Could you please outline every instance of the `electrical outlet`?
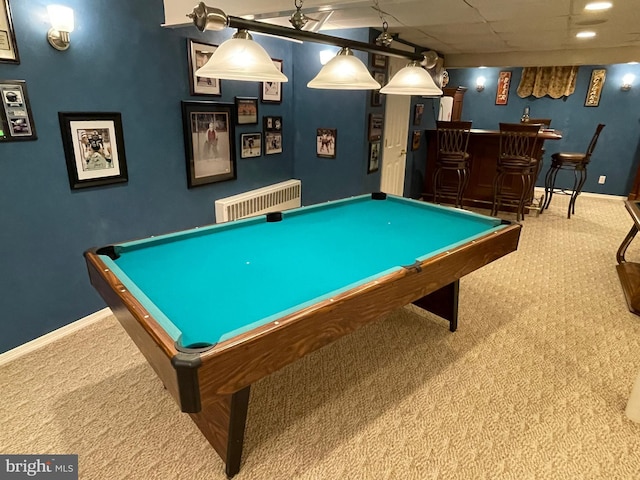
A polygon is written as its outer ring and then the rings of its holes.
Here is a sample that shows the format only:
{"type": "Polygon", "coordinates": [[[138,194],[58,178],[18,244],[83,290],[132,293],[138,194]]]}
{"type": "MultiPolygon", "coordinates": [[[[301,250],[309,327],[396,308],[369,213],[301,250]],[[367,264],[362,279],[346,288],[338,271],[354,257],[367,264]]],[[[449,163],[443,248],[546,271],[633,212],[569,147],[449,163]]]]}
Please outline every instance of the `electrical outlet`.
{"type": "Polygon", "coordinates": [[[605,184],[606,178],[607,177],[603,175],[599,177],[598,183],[601,184],[605,184]]]}

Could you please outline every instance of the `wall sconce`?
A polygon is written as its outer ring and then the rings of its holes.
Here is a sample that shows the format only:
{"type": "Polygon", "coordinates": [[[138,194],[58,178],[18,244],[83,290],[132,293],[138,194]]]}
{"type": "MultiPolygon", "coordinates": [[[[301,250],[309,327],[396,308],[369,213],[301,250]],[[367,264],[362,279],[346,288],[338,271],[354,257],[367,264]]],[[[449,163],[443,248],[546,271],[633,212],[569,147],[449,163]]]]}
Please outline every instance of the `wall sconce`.
{"type": "Polygon", "coordinates": [[[621,88],[622,91],[628,91],[631,89],[633,81],[635,80],[635,75],[630,73],[629,74],[625,74],[623,77],[621,88]]]}
{"type": "Polygon", "coordinates": [[[58,50],[63,51],[69,48],[70,42],[70,38],[69,34],[74,30],[74,11],[69,7],[58,5],[49,5],[47,8],[52,28],[48,31],[47,38],[51,46],[58,50]]]}
{"type": "Polygon", "coordinates": [[[482,92],[484,90],[485,86],[486,78],[482,76],[476,78],[476,89],[478,92],[482,92]]]}

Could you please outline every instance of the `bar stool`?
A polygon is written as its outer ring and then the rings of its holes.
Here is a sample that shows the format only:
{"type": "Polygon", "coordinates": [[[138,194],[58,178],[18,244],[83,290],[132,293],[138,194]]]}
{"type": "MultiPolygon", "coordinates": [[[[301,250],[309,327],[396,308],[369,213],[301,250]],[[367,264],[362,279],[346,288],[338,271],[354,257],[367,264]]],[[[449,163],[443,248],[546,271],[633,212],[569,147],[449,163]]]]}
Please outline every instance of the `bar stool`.
{"type": "Polygon", "coordinates": [[[462,209],[463,196],[469,180],[469,156],[467,149],[472,121],[436,121],[436,134],[437,150],[436,167],[433,174],[433,195],[434,203],[438,203],[438,196],[455,196],[455,206],[462,209]],[[455,172],[457,176],[456,187],[443,185],[442,178],[443,173],[448,171],[455,172]]]}
{"type": "Polygon", "coordinates": [[[568,170],[574,172],[574,183],[568,209],[567,218],[570,219],[571,214],[575,214],[575,202],[582,189],[587,177],[587,165],[588,165],[600,134],[605,125],[599,123],[585,153],[571,152],[560,152],[552,154],[552,163],[545,177],[545,199],[544,209],[548,209],[554,192],[556,179],[557,175],[560,170],[568,170]]]}
{"type": "Polygon", "coordinates": [[[540,128],[538,124],[520,124],[499,123],[500,133],[499,155],[497,161],[497,169],[493,184],[493,201],[491,214],[496,216],[502,203],[506,202],[516,207],[516,221],[524,218],[524,211],[527,201],[530,200],[535,175],[538,169],[538,159],[535,155],[537,144],[537,139],[540,128]],[[507,177],[520,178],[521,189],[514,188],[506,189],[504,184],[507,177]]]}
{"type": "MultiPolygon", "coordinates": [[[[520,121],[522,123],[531,124],[535,124],[539,125],[543,129],[549,129],[551,125],[552,119],[546,118],[528,118],[520,121]]],[[[540,154],[538,158],[538,165],[537,170],[534,176],[534,188],[544,164],[544,158],[545,152],[544,145],[541,149],[540,154]]],[[[544,206],[546,197],[543,195],[538,201],[536,210],[537,214],[544,212],[544,206]]],[[[532,204],[534,199],[532,197],[532,204]]]]}

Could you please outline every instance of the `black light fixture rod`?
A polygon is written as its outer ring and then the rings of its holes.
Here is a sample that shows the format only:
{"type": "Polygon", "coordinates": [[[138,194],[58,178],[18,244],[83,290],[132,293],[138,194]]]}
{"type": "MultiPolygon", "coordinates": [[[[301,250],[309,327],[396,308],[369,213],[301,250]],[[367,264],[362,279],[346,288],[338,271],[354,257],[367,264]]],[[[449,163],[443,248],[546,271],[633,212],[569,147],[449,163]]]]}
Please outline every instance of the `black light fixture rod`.
{"type": "Polygon", "coordinates": [[[244,29],[261,33],[290,38],[297,40],[314,42],[332,45],[340,47],[348,47],[354,50],[357,50],[394,57],[405,58],[412,60],[421,61],[425,58],[421,54],[399,50],[353,40],[336,37],[323,34],[289,28],[241,18],[239,17],[227,16],[227,25],[232,28],[244,29]]]}

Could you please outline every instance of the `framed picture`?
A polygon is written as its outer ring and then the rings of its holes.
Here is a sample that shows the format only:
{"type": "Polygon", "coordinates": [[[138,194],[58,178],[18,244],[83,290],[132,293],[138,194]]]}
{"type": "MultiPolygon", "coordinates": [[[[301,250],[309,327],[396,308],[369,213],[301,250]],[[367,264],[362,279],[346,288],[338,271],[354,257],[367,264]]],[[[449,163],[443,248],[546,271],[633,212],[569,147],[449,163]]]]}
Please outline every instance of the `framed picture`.
{"type": "Polygon", "coordinates": [[[262,144],[262,137],[261,133],[249,133],[241,135],[241,158],[248,158],[257,157],[261,156],[262,144]]]}
{"type": "Polygon", "coordinates": [[[371,173],[375,172],[379,170],[380,154],[381,142],[374,142],[370,144],[369,151],[369,155],[368,168],[367,173],[371,173]]]}
{"type": "Polygon", "coordinates": [[[263,130],[266,132],[270,131],[273,132],[282,132],[282,116],[267,116],[263,118],[263,130]]]}
{"type": "MultiPolygon", "coordinates": [[[[371,106],[382,106],[382,97],[379,90],[371,90],[371,106]]],[[[373,78],[382,86],[386,85],[386,73],[382,72],[377,72],[373,71],[373,78]]]]}
{"type": "Polygon", "coordinates": [[[420,146],[421,138],[421,131],[419,130],[414,130],[412,136],[412,151],[418,150],[420,146]]]}
{"type": "MultiPolygon", "coordinates": [[[[261,87],[261,103],[281,103],[282,99],[282,87],[281,82],[262,82],[261,87]]],[[[272,59],[272,61],[277,68],[282,72],[283,66],[283,61],[278,59],[272,59]]]]}
{"type": "Polygon", "coordinates": [[[78,112],[58,112],[59,119],[71,190],[120,183],[126,183],[128,179],[121,114],[109,112],[92,113],[78,112]]]}
{"type": "Polygon", "coordinates": [[[218,79],[200,77],[195,74],[197,70],[206,64],[213,54],[217,47],[217,45],[199,42],[188,38],[188,47],[189,65],[190,73],[189,77],[190,81],[190,91],[192,95],[206,95],[221,96],[221,81],[218,79]]]}
{"type": "Polygon", "coordinates": [[[414,108],[414,112],[413,125],[417,126],[421,124],[424,111],[424,104],[416,104],[414,108]]]}
{"type": "Polygon", "coordinates": [[[507,105],[508,101],[509,91],[512,72],[508,71],[501,71],[499,73],[495,104],[498,105],[507,105]]]}
{"type": "Polygon", "coordinates": [[[593,69],[585,101],[585,106],[592,107],[597,107],[599,104],[601,93],[605,82],[606,76],[606,69],[593,69]]]}
{"type": "Polygon", "coordinates": [[[0,0],[0,62],[19,64],[20,62],[13,26],[9,0],[0,0]]]}
{"type": "Polygon", "coordinates": [[[316,152],[318,157],[325,158],[336,158],[337,129],[323,128],[318,128],[317,133],[316,152]]]}
{"type": "Polygon", "coordinates": [[[368,138],[370,142],[380,140],[382,134],[383,118],[383,113],[370,113],[369,116],[368,134],[368,138]]]}
{"type": "Polygon", "coordinates": [[[267,116],[263,118],[263,127],[265,143],[265,155],[282,153],[283,149],[282,142],[282,129],[283,125],[281,116],[267,116]]]}
{"type": "Polygon", "coordinates": [[[371,58],[371,67],[386,69],[388,62],[387,64],[388,57],[385,55],[372,53],[370,58],[371,58]]]}
{"type": "Polygon", "coordinates": [[[183,129],[185,146],[188,188],[191,188],[207,184],[236,179],[236,167],[234,124],[234,105],[229,103],[182,101],[183,129]]]}
{"type": "Polygon", "coordinates": [[[27,93],[26,81],[21,80],[0,80],[0,95],[2,108],[0,114],[0,142],[13,141],[36,140],[37,136],[27,93]]]}
{"type": "Polygon", "coordinates": [[[239,125],[248,124],[258,124],[258,99],[250,97],[235,97],[236,112],[237,118],[237,122],[239,125]]]}

